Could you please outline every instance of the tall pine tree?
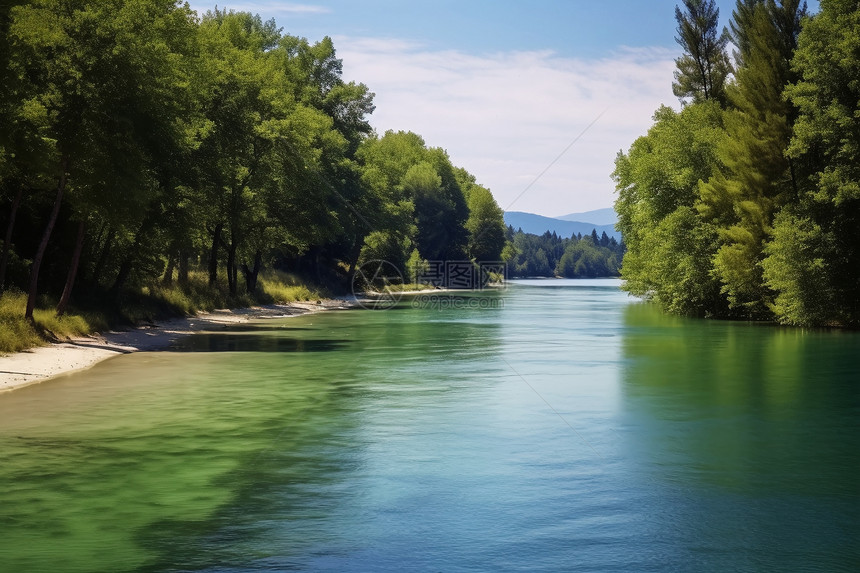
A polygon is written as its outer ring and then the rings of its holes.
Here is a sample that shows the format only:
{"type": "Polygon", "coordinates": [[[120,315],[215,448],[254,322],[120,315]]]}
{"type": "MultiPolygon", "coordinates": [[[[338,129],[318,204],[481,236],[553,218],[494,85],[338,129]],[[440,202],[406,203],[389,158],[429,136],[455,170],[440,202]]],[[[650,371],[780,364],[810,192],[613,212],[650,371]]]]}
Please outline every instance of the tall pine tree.
{"type": "Polygon", "coordinates": [[[764,277],[777,292],[774,308],[778,319],[784,323],[802,325],[829,324],[856,326],[860,323],[860,161],[860,59],[860,6],[855,0],[821,0],[821,12],[805,23],[793,62],[793,70],[799,74],[798,81],[787,89],[788,98],[799,110],[788,156],[797,163],[799,193],[797,199],[776,217],[772,242],[767,247],[768,258],[763,261],[764,277]]]}
{"type": "Polygon", "coordinates": [[[694,102],[713,100],[721,103],[725,103],[725,80],[732,70],[725,50],[730,36],[726,30],[719,32],[718,28],[719,16],[719,9],[715,7],[714,0],[683,0],[684,10],[676,6],[675,17],[678,24],[676,41],[684,50],[684,54],[675,60],[677,68],[674,75],[673,92],[680,99],[689,98],[694,102]]]}
{"type": "Polygon", "coordinates": [[[761,318],[770,316],[773,293],[764,283],[761,263],[775,213],[795,195],[796,183],[791,163],[785,154],[790,139],[795,110],[783,97],[785,86],[794,79],[790,65],[806,6],[798,0],[755,2],[739,0],[733,27],[739,46],[735,79],[726,89],[730,106],[725,118],[725,136],[719,148],[719,156],[725,168],[702,186],[700,212],[720,229],[721,245],[714,259],[714,271],[735,314],[745,317],[761,318]]]}

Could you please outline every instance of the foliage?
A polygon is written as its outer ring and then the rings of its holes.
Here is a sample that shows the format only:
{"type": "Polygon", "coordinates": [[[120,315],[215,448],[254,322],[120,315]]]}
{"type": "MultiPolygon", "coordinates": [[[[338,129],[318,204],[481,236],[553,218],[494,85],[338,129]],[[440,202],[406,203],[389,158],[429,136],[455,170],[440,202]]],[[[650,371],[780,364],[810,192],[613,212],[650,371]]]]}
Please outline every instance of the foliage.
{"type": "Polygon", "coordinates": [[[626,246],[603,233],[599,238],[594,229],[591,235],[563,238],[548,232],[540,236],[526,233],[508,226],[507,235],[509,242],[503,254],[504,260],[507,264],[509,277],[548,277],[559,276],[569,278],[588,278],[618,276],[620,263],[626,246]]]}
{"type": "Polygon", "coordinates": [[[725,80],[732,70],[725,50],[729,39],[727,30],[718,33],[719,9],[714,6],[714,0],[683,0],[684,10],[676,5],[675,18],[678,25],[678,36],[674,39],[684,50],[684,54],[675,60],[677,68],[674,75],[673,93],[680,98],[690,98],[692,102],[715,101],[721,103],[725,102],[725,80]]]}
{"type": "Polygon", "coordinates": [[[102,309],[111,320],[134,320],[169,313],[187,313],[222,305],[311,297],[316,291],[275,285],[266,271],[284,269],[338,290],[349,284],[359,262],[373,258],[389,260],[402,269],[416,248],[422,261],[497,256],[504,243],[501,212],[489,192],[464,170],[454,166],[442,148],[428,147],[417,133],[391,132],[378,137],[369,126],[374,96],[364,84],[342,80],[342,64],[329,37],[315,43],[285,33],[272,21],[251,13],[216,8],[198,17],[186,4],[162,0],[37,0],[0,3],[0,218],[11,240],[3,243],[0,284],[27,292],[26,314],[44,311],[45,301],[58,302],[58,315],[70,304],[102,309]],[[472,205],[466,193],[474,187],[472,205]]]}
{"type": "Polygon", "coordinates": [[[629,247],[622,270],[629,291],[657,300],[670,311],[697,315],[780,320],[784,324],[857,326],[860,322],[860,131],[860,6],[849,0],[822,0],[820,13],[810,18],[800,0],[738,0],[731,25],[735,51],[735,76],[726,89],[726,109],[701,103],[688,104],[679,114],[661,107],[650,131],[616,159],[618,225],[629,247]]]}
{"type": "Polygon", "coordinates": [[[774,310],[780,322],[799,325],[836,324],[856,326],[860,323],[860,217],[860,69],[860,9],[855,2],[840,0],[822,0],[820,13],[805,23],[793,61],[793,69],[799,76],[797,82],[787,88],[786,94],[799,111],[788,153],[799,173],[797,197],[775,223],[773,239],[767,248],[768,257],[763,261],[764,276],[768,286],[777,292],[774,310]]]}
{"type": "Polygon", "coordinates": [[[737,37],[744,38],[738,53],[739,62],[734,81],[727,90],[732,107],[724,114],[725,134],[717,150],[723,167],[702,187],[702,210],[718,226],[722,244],[714,258],[714,271],[734,313],[746,317],[769,318],[773,294],[763,280],[761,262],[764,257],[764,246],[776,212],[792,198],[796,184],[791,164],[785,153],[789,142],[794,111],[782,96],[784,88],[792,78],[789,66],[804,11],[797,0],[786,0],[780,4],[760,2],[746,9],[744,20],[733,25],[737,37]]]}
{"type": "Polygon", "coordinates": [[[717,249],[715,229],[696,209],[700,199],[700,182],[709,179],[718,165],[717,145],[722,135],[722,110],[715,102],[687,105],[680,113],[663,106],[654,114],[655,123],[646,135],[636,140],[627,154],[618,154],[614,175],[618,193],[615,209],[619,217],[618,225],[627,246],[623,261],[622,276],[625,280],[624,288],[634,294],[653,299],[669,311],[697,315],[725,315],[724,303],[718,295],[720,285],[711,273],[711,261],[717,249]]]}

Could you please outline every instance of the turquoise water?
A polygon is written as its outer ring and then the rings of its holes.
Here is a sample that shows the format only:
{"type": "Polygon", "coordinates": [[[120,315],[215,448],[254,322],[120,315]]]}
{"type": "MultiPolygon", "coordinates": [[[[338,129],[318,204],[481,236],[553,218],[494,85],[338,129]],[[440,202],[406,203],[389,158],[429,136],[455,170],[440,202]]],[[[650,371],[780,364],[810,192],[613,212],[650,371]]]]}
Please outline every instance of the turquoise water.
{"type": "Polygon", "coordinates": [[[104,362],[90,370],[0,396],[0,571],[860,571],[860,334],[671,318],[619,292],[616,281],[523,281],[504,291],[452,298],[406,299],[394,310],[333,312],[260,322],[187,338],[169,352],[131,354],[104,362]]]}

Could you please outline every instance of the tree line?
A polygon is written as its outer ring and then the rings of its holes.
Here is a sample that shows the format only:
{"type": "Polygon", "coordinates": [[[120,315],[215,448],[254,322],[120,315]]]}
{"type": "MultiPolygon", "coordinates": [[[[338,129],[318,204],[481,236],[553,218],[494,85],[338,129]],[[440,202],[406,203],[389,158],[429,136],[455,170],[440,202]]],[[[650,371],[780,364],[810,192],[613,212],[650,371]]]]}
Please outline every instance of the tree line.
{"type": "Polygon", "coordinates": [[[598,236],[595,228],[590,235],[575,234],[568,238],[560,237],[553,231],[538,235],[523,232],[521,228],[514,231],[513,226],[508,226],[506,235],[508,242],[503,252],[509,277],[545,277],[590,278],[619,276],[620,266],[625,250],[625,245],[603,232],[598,236]]]}
{"type": "Polygon", "coordinates": [[[673,91],[683,102],[680,112],[664,106],[655,112],[653,127],[616,158],[618,227],[628,247],[622,270],[627,291],[656,300],[668,311],[699,316],[780,321],[785,324],[857,326],[860,322],[860,84],[860,7],[854,0],[821,0],[819,13],[810,16],[800,0],[737,0],[728,29],[718,30],[718,12],[713,0],[683,0],[683,7],[676,7],[677,41],[685,52],[678,58],[673,91]]]}
{"type": "Polygon", "coordinates": [[[465,170],[454,166],[444,149],[429,147],[418,134],[401,132],[374,133],[369,123],[374,94],[362,83],[346,82],[331,39],[313,42],[284,33],[274,22],[250,13],[215,9],[201,16],[175,0],[21,0],[0,3],[0,221],[5,232],[0,263],[0,288],[14,287],[27,293],[26,317],[47,294],[62,315],[75,292],[97,293],[108,301],[156,280],[187,282],[191,272],[204,273],[210,286],[225,280],[230,296],[255,291],[261,269],[272,266],[302,272],[323,282],[348,284],[358,264],[380,257],[404,268],[409,258],[498,260],[505,241],[502,213],[490,192],[465,170]]]}

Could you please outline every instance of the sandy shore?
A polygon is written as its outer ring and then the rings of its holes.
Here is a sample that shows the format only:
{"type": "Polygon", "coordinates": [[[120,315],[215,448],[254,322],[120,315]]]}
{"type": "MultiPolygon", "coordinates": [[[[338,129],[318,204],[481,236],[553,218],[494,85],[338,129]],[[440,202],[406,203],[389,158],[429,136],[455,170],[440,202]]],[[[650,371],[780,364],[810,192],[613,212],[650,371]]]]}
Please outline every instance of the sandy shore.
{"type": "Polygon", "coordinates": [[[112,331],[87,337],[82,337],[6,356],[0,356],[0,393],[44,381],[59,375],[88,368],[101,361],[118,355],[139,351],[151,351],[166,347],[179,338],[196,332],[221,329],[228,325],[261,319],[295,316],[323,310],[353,308],[356,301],[348,299],[332,299],[313,303],[296,303],[229,310],[220,310],[191,317],[175,319],[125,330],[112,331]]]}

